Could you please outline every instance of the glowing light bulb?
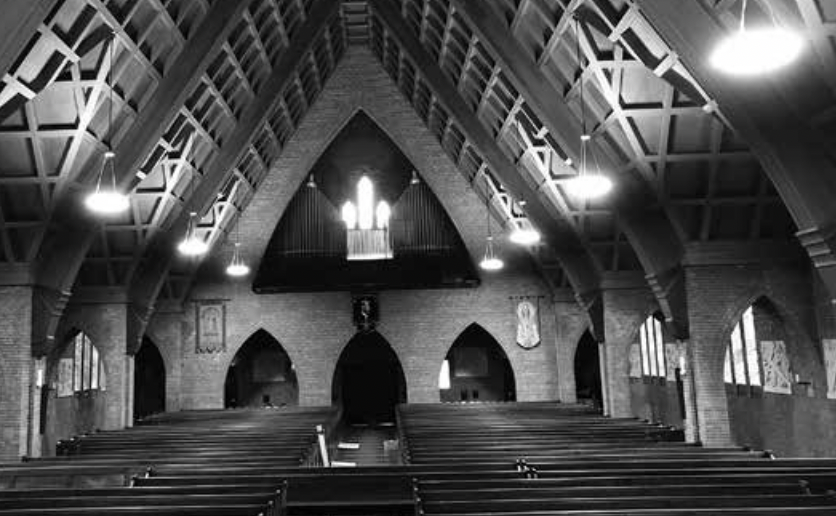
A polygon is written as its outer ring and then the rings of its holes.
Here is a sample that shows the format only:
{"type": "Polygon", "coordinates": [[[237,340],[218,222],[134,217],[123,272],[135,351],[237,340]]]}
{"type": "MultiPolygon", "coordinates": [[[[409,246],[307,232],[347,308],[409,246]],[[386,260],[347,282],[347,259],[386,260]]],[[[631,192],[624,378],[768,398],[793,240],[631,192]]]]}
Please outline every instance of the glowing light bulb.
{"type": "Polygon", "coordinates": [[[515,228],[510,235],[510,241],[519,245],[532,245],[538,243],[540,240],[540,236],[539,232],[533,229],[523,228],[515,228]]]}
{"type": "Polygon", "coordinates": [[[115,182],[115,173],[114,166],[115,154],[111,149],[104,153],[104,158],[97,185],[95,191],[87,195],[84,201],[86,208],[92,212],[101,215],[114,215],[126,211],[130,206],[129,197],[116,189],[115,182]],[[109,182],[104,175],[109,175],[113,183],[111,186],[102,186],[103,181],[109,182]]]}
{"type": "Polygon", "coordinates": [[[246,276],[250,271],[250,267],[246,265],[240,255],[240,243],[236,242],[232,258],[226,270],[227,275],[234,277],[239,277],[246,276]]]}
{"type": "Polygon", "coordinates": [[[612,188],[612,181],[608,178],[599,174],[592,174],[588,173],[574,177],[565,183],[566,190],[572,195],[584,199],[591,199],[600,197],[610,192],[612,188]]]}
{"type": "Polygon", "coordinates": [[[197,212],[191,212],[189,216],[189,220],[185,236],[178,246],[178,250],[182,255],[192,257],[203,255],[208,251],[210,245],[196,235],[196,226],[197,212]]]}
{"type": "Polygon", "coordinates": [[[208,250],[209,246],[206,242],[194,236],[182,240],[178,247],[178,251],[185,256],[199,256],[205,254],[208,250]]]}
{"type": "Polygon", "coordinates": [[[115,190],[103,189],[89,194],[85,199],[85,206],[92,212],[103,215],[114,215],[126,211],[130,206],[129,197],[115,190]]]}
{"type": "Polygon", "coordinates": [[[711,65],[727,74],[743,76],[752,76],[777,70],[789,64],[798,58],[803,48],[803,40],[798,34],[790,30],[778,26],[765,28],[751,29],[742,28],[720,42],[710,56],[711,65]]]}
{"type": "Polygon", "coordinates": [[[480,263],[480,268],[487,271],[494,271],[501,270],[504,266],[504,262],[498,258],[495,257],[491,258],[484,258],[480,263]]]}

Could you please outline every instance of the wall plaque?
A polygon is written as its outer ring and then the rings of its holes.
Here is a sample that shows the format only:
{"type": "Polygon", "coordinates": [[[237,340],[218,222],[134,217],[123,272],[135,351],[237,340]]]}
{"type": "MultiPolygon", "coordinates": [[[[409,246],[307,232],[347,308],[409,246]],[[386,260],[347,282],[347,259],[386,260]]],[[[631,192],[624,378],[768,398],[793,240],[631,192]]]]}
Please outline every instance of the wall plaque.
{"type": "Polygon", "coordinates": [[[225,334],[226,330],[225,319],[225,304],[221,301],[198,301],[196,305],[196,353],[217,353],[225,351],[225,334]]]}

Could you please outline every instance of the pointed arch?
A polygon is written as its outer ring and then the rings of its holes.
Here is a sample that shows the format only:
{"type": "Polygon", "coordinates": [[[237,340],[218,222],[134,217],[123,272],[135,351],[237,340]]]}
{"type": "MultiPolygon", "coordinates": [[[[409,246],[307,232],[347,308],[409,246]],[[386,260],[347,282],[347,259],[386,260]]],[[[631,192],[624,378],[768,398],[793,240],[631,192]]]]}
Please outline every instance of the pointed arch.
{"type": "Polygon", "coordinates": [[[576,347],[573,360],[576,394],[578,402],[590,404],[596,408],[601,408],[603,402],[601,368],[598,343],[588,328],[581,336],[576,347]]]}
{"type": "Polygon", "coordinates": [[[343,348],[335,368],[332,384],[332,403],[342,407],[345,420],[350,423],[361,423],[372,424],[395,421],[395,405],[407,402],[407,385],[403,368],[396,352],[386,339],[376,331],[356,333],[343,348]]]}
{"type": "Polygon", "coordinates": [[[138,420],[150,415],[166,411],[166,366],[164,358],[154,341],[146,335],[142,339],[141,347],[134,358],[134,418],[138,420]]]}
{"type": "Polygon", "coordinates": [[[296,406],[299,402],[299,391],[295,368],[287,352],[278,340],[265,329],[259,328],[250,335],[239,348],[231,360],[225,372],[224,391],[224,408],[255,407],[296,406]]]}
{"type": "Polygon", "coordinates": [[[498,341],[483,327],[477,323],[472,323],[459,334],[451,345],[441,365],[439,376],[439,399],[444,402],[467,401],[516,401],[516,381],[514,371],[508,356],[498,341]]]}

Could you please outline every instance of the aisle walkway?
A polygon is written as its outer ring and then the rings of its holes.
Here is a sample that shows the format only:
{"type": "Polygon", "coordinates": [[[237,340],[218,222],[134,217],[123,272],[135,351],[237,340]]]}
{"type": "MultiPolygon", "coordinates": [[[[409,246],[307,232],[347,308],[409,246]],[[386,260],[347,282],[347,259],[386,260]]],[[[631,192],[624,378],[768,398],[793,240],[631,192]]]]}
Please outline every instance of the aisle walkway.
{"type": "Polygon", "coordinates": [[[339,442],[344,445],[360,445],[355,449],[350,449],[346,446],[337,449],[334,460],[339,462],[350,463],[360,466],[391,465],[400,463],[400,456],[397,450],[387,451],[384,446],[384,442],[397,439],[397,434],[395,426],[378,425],[374,426],[358,425],[351,425],[344,432],[339,442]]]}

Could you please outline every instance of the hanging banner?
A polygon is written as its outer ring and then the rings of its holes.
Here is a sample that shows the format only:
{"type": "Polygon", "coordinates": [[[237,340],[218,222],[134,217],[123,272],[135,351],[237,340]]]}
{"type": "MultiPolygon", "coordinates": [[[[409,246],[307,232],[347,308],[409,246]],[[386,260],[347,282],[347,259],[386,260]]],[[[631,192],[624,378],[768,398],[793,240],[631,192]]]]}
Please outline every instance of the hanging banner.
{"type": "Polygon", "coordinates": [[[826,377],[827,383],[827,398],[832,399],[836,399],[836,339],[826,339],[822,340],[824,353],[826,377]]]}
{"type": "Polygon", "coordinates": [[[789,360],[786,351],[786,347],[784,341],[761,341],[761,349],[763,362],[764,382],[764,391],[773,393],[788,394],[792,394],[792,386],[789,360]]]}
{"type": "Polygon", "coordinates": [[[196,353],[216,353],[225,351],[225,304],[221,301],[201,301],[196,303],[196,353]]]}
{"type": "Polygon", "coordinates": [[[540,342],[539,303],[539,297],[525,297],[521,298],[516,298],[516,341],[518,345],[526,349],[530,349],[536,347],[540,342]]]}

